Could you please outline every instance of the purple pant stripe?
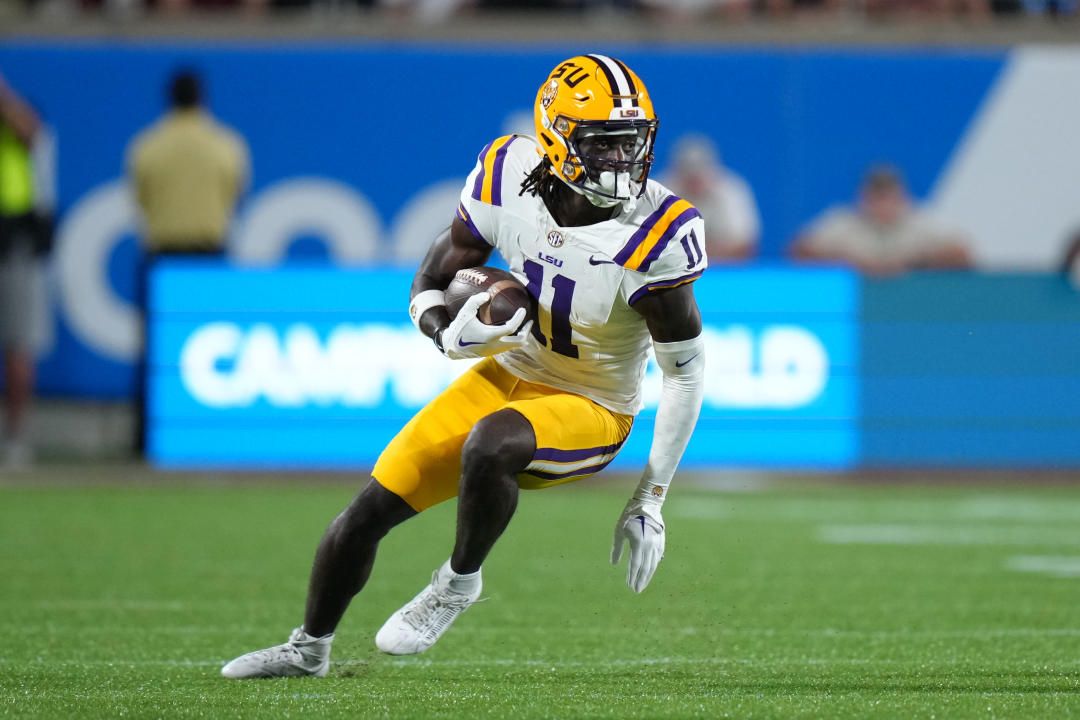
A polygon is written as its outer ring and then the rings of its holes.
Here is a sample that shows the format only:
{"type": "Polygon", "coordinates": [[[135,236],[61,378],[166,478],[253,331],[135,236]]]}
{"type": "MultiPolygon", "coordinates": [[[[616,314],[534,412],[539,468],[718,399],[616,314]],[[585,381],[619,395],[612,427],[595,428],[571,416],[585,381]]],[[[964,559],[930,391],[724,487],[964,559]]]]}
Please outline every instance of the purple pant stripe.
{"type": "Polygon", "coordinates": [[[618,443],[611,445],[579,450],[565,450],[554,448],[538,448],[534,454],[533,459],[560,462],[570,462],[584,460],[596,456],[604,455],[618,450],[625,443],[625,438],[618,443]]]}
{"type": "Polygon", "coordinates": [[[554,473],[536,470],[526,470],[525,473],[546,480],[563,479],[583,475],[593,474],[600,471],[610,463],[610,459],[602,463],[563,473],[554,473]]]}

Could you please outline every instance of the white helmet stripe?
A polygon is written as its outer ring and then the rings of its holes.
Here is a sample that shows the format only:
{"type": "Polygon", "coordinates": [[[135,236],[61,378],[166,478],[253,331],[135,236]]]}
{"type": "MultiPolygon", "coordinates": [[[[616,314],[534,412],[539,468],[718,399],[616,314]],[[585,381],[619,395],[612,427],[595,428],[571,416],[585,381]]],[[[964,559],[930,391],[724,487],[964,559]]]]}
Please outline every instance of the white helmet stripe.
{"type": "Polygon", "coordinates": [[[615,99],[616,107],[630,107],[630,101],[626,98],[632,94],[631,88],[633,85],[632,81],[620,65],[610,57],[602,55],[589,55],[587,56],[597,62],[604,71],[617,96],[622,96],[615,99]]]}

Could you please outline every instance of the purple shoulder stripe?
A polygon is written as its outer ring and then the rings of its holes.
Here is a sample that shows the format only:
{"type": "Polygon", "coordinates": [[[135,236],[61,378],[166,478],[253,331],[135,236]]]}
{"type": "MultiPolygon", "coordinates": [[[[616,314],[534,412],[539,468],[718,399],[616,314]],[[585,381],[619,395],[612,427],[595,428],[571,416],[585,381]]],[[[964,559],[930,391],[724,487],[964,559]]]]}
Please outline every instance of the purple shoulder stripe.
{"type": "Polygon", "coordinates": [[[631,237],[626,245],[615,255],[614,260],[621,265],[625,265],[633,255],[637,248],[673,204],[679,200],[678,196],[669,194],[654,212],[650,214],[631,237]]]}
{"type": "Polygon", "coordinates": [[[508,149],[519,136],[513,134],[494,151],[490,177],[487,172],[487,160],[493,148],[500,138],[486,145],[478,157],[480,170],[475,179],[471,194],[472,198],[476,200],[486,202],[490,199],[490,204],[501,207],[502,201],[502,173],[508,149]],[[487,201],[484,197],[485,183],[491,192],[487,201]]]}
{"type": "Polygon", "coordinates": [[[480,171],[475,179],[471,195],[474,200],[481,200],[481,196],[485,175],[485,168],[484,159],[490,150],[495,141],[493,141],[485,146],[478,156],[478,160],[480,167],[480,171]]]}
{"type": "Polygon", "coordinates": [[[628,305],[634,305],[641,297],[650,292],[675,287],[695,280],[702,275],[703,269],[677,278],[648,284],[641,287],[632,294],[628,301],[628,305]]]}
{"type": "Polygon", "coordinates": [[[501,192],[503,167],[508,149],[518,137],[514,135],[505,143],[499,149],[496,154],[493,166],[492,189],[492,204],[496,206],[501,206],[502,202],[501,192]]]}
{"type": "Polygon", "coordinates": [[[659,258],[668,244],[684,225],[695,218],[700,218],[700,213],[695,207],[691,206],[678,215],[668,228],[661,236],[637,269],[643,273],[648,270],[652,263],[659,258]]]}

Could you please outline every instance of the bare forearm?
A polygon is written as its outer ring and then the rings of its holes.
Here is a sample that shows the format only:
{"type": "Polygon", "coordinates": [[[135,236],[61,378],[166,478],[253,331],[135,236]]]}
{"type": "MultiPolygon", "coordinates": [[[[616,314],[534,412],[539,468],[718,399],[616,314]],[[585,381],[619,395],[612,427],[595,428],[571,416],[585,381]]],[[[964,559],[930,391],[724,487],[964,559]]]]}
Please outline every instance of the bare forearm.
{"type": "Polygon", "coordinates": [[[17,138],[24,144],[29,145],[32,141],[38,130],[40,122],[38,116],[30,106],[6,86],[0,84],[0,118],[12,128],[17,138]]]}
{"type": "Polygon", "coordinates": [[[490,246],[480,246],[473,242],[463,241],[455,226],[441,235],[431,246],[412,280],[411,297],[426,290],[444,290],[459,270],[484,264],[493,250],[490,246]]]}
{"type": "MultiPolygon", "coordinates": [[[[490,246],[479,244],[466,228],[458,227],[456,220],[454,225],[433,243],[413,278],[410,299],[414,304],[423,293],[439,292],[445,289],[459,270],[480,265],[486,262],[492,251],[490,246]]],[[[449,325],[450,319],[444,305],[440,302],[423,310],[415,322],[419,330],[429,337],[449,325]]],[[[428,305],[430,301],[422,304],[428,305]]]]}
{"type": "Polygon", "coordinates": [[[927,252],[915,266],[922,268],[947,269],[968,269],[972,267],[971,257],[966,247],[958,243],[948,243],[927,252]]]}

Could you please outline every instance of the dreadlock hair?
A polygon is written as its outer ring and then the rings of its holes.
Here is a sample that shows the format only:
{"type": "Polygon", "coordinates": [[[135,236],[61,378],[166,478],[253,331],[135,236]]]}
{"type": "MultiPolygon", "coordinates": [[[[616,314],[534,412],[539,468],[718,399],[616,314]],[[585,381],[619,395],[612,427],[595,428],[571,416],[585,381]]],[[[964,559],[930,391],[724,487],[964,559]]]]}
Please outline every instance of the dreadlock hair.
{"type": "Polygon", "coordinates": [[[550,160],[545,156],[537,166],[522,181],[519,195],[530,194],[534,196],[539,196],[546,201],[554,197],[555,187],[561,181],[555,176],[550,160]]]}

